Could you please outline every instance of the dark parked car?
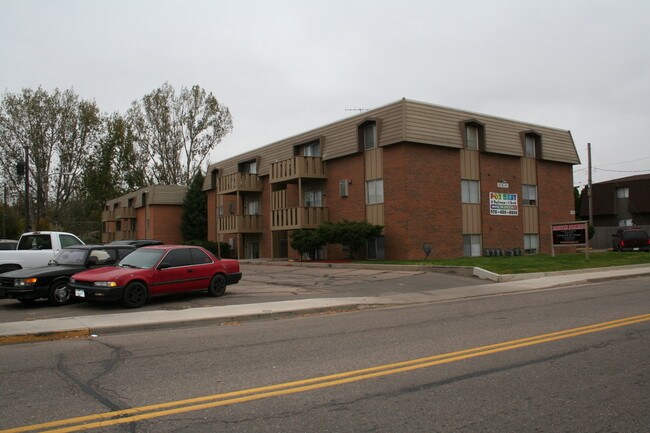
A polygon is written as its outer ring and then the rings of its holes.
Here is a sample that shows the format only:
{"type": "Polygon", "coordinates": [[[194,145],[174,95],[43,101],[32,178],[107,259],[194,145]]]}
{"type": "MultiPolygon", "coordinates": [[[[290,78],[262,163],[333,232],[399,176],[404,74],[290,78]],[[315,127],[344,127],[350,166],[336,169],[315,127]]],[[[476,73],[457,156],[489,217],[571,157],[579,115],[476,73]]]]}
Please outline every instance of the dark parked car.
{"type": "Polygon", "coordinates": [[[5,239],[0,239],[0,250],[16,250],[17,248],[18,242],[17,240],[5,239]]]}
{"type": "Polygon", "coordinates": [[[641,251],[650,252],[650,240],[648,234],[645,230],[638,228],[630,228],[626,229],[620,229],[613,235],[613,250],[621,252],[624,251],[641,251]]]}
{"type": "Polygon", "coordinates": [[[79,245],[61,249],[48,265],[43,267],[15,270],[0,274],[0,298],[16,299],[27,304],[41,298],[47,298],[52,305],[59,306],[69,303],[72,298],[68,285],[69,277],[81,271],[94,268],[114,265],[136,249],[129,245],[79,245]]]}
{"type": "Polygon", "coordinates": [[[108,245],[131,245],[137,248],[146,246],[159,245],[163,245],[162,241],[150,239],[127,239],[125,240],[118,240],[110,242],[108,245]]]}
{"type": "Polygon", "coordinates": [[[227,285],[238,283],[242,276],[238,260],[219,259],[203,248],[194,246],[169,246],[164,245],[139,248],[120,262],[117,267],[110,267],[85,271],[74,275],[68,284],[74,290],[74,297],[91,301],[121,301],[124,306],[131,308],[139,307],[145,304],[150,297],[178,293],[197,291],[206,291],[211,296],[220,296],[224,294],[227,285]]]}

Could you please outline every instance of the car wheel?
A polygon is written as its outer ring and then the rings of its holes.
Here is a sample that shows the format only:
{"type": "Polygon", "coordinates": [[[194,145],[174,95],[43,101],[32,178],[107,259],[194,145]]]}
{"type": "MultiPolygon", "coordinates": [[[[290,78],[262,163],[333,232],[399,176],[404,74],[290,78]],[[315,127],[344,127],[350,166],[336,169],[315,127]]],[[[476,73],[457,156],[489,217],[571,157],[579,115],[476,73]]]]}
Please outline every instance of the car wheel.
{"type": "Polygon", "coordinates": [[[58,306],[62,306],[70,303],[72,296],[72,291],[68,286],[66,280],[60,280],[54,282],[49,289],[48,299],[51,305],[58,306]]]}
{"type": "Polygon", "coordinates": [[[148,292],[147,287],[143,284],[139,282],[133,282],[126,286],[123,293],[122,304],[129,308],[137,308],[143,306],[146,302],[148,298],[148,292]]]}
{"type": "Polygon", "coordinates": [[[220,297],[225,293],[226,289],[226,277],[222,274],[216,274],[212,279],[209,286],[208,291],[208,295],[215,297],[220,297]]]}

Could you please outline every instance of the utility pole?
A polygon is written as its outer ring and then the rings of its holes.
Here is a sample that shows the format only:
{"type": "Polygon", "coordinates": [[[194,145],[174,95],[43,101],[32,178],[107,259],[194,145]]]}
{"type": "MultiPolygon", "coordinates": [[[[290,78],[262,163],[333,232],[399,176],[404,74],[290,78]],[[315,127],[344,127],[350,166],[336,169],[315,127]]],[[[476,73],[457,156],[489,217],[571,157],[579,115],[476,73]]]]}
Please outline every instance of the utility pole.
{"type": "Polygon", "coordinates": [[[591,143],[587,143],[587,170],[588,172],[587,177],[587,198],[589,201],[589,225],[593,227],[594,223],[594,204],[591,195],[591,143]]]}

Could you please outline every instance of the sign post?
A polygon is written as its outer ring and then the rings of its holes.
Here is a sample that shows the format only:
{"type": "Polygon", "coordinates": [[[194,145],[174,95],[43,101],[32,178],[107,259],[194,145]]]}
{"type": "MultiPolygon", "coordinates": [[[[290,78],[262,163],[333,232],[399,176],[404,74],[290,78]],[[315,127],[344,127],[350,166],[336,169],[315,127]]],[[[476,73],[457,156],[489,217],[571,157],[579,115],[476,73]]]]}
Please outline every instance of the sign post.
{"type": "Polygon", "coordinates": [[[586,259],[589,260],[588,235],[588,221],[574,221],[574,222],[551,224],[552,242],[552,256],[555,257],[555,247],[566,246],[584,246],[585,248],[586,259]]]}

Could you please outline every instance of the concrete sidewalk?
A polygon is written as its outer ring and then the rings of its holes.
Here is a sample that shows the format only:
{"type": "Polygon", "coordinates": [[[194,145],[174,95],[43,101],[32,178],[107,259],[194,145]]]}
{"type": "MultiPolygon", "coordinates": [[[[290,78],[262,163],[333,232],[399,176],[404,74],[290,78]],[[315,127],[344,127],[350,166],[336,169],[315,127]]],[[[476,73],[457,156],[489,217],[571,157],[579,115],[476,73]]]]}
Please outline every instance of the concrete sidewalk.
{"type": "MultiPolygon", "coordinates": [[[[131,311],[117,314],[73,317],[4,323],[0,324],[0,344],[7,344],[94,336],[112,333],[144,330],[234,323],[242,321],[314,314],[335,311],[349,311],[376,307],[447,301],[564,287],[596,282],[650,275],[650,264],[624,267],[594,269],[586,271],[570,271],[530,275],[525,280],[523,276],[502,276],[497,280],[511,279],[507,282],[393,295],[380,297],[344,297],[295,300],[228,306],[203,307],[176,311],[131,311]]],[[[475,270],[476,275],[486,278],[484,270],[475,270]]]]}

